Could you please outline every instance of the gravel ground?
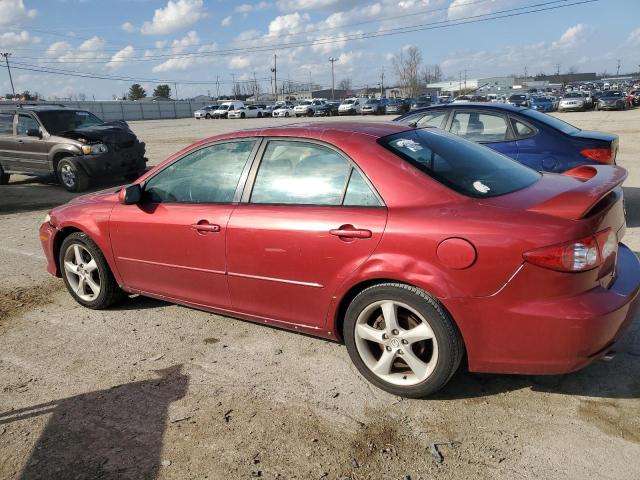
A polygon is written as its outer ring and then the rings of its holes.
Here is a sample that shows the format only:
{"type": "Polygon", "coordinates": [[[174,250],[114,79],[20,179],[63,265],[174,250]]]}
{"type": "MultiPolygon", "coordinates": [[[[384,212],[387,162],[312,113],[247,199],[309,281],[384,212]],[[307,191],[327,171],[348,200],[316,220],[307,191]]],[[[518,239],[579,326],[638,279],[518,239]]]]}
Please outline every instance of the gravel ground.
{"type": "MultiPolygon", "coordinates": [[[[16,177],[0,193],[0,478],[201,479],[262,478],[302,479],[561,478],[637,479],[640,466],[640,328],[638,320],[611,363],[598,363],[570,376],[552,377],[472,375],[461,370],[438,397],[421,401],[400,399],[370,386],[354,369],[342,345],[143,298],[133,298],[106,312],[80,308],[63,289],[62,282],[47,275],[36,231],[48,209],[74,196],[42,179],[16,177]]],[[[640,244],[640,109],[623,112],[562,113],[561,117],[583,128],[614,132],[622,137],[618,162],[631,171],[625,189],[629,230],[625,241],[638,253],[640,244]]],[[[235,129],[294,122],[290,119],[220,121],[183,119],[132,123],[132,128],[147,143],[150,165],[200,138],[235,129]]]]}

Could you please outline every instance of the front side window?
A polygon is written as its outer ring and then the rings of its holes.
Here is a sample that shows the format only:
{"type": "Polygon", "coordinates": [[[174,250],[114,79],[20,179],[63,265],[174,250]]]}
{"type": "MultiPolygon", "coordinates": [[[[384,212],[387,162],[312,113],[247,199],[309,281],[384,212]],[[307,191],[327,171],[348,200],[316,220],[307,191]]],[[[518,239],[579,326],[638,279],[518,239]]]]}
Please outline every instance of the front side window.
{"type": "Polygon", "coordinates": [[[257,173],[250,201],[255,204],[333,205],[371,206],[380,205],[379,200],[357,170],[341,155],[329,148],[317,144],[297,141],[271,140],[267,146],[257,173]]]}
{"type": "Polygon", "coordinates": [[[0,113],[0,135],[13,135],[13,123],[14,115],[11,113],[0,113]]]}
{"type": "Polygon", "coordinates": [[[508,131],[507,124],[504,117],[497,115],[475,112],[457,112],[454,116],[451,127],[451,133],[455,134],[472,141],[481,142],[494,142],[506,140],[508,131]]]}
{"type": "Polygon", "coordinates": [[[22,136],[26,136],[29,130],[39,130],[39,125],[31,116],[23,114],[18,115],[18,121],[17,125],[16,130],[17,135],[22,136]]]}
{"type": "Polygon", "coordinates": [[[525,188],[536,182],[540,177],[539,173],[487,147],[455,137],[443,131],[415,129],[384,137],[378,140],[381,145],[437,181],[457,192],[467,196],[479,198],[499,196],[525,188]]]}
{"type": "Polygon", "coordinates": [[[151,202],[156,203],[227,203],[232,202],[243,170],[257,141],[252,139],[221,143],[202,148],[189,154],[172,164],[151,178],[145,185],[145,193],[151,202]]]}

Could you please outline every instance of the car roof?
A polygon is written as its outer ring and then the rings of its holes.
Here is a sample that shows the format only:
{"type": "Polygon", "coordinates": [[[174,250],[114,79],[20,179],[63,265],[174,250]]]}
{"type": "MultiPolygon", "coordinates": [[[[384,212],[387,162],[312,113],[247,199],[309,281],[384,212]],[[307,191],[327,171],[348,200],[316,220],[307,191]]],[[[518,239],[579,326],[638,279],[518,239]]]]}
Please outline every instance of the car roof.
{"type": "Polygon", "coordinates": [[[511,105],[492,102],[467,102],[469,103],[446,104],[440,104],[414,110],[403,116],[414,115],[412,114],[439,109],[465,109],[492,110],[506,112],[521,112],[529,109],[526,107],[520,107],[511,105]]]}
{"type": "Polygon", "coordinates": [[[17,104],[19,105],[0,105],[0,111],[17,111],[21,110],[34,112],[45,111],[62,111],[69,110],[74,111],[82,109],[71,109],[66,107],[62,105],[32,105],[24,105],[17,104]]]}

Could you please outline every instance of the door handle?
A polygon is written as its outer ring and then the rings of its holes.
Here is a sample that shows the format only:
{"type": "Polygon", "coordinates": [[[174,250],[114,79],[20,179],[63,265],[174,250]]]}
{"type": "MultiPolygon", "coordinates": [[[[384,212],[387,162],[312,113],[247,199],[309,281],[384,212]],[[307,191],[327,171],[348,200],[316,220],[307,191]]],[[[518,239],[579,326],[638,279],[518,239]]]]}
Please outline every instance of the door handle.
{"type": "Polygon", "coordinates": [[[19,140],[18,138],[17,143],[22,144],[24,143],[24,141],[20,139],[19,140]]]}
{"type": "Polygon", "coordinates": [[[212,224],[205,220],[200,220],[200,221],[191,225],[191,228],[200,233],[216,232],[220,232],[221,228],[220,225],[212,224]]]}
{"type": "Polygon", "coordinates": [[[361,239],[372,238],[372,231],[365,229],[357,229],[351,225],[343,225],[337,229],[330,230],[329,234],[342,238],[361,239]]]}

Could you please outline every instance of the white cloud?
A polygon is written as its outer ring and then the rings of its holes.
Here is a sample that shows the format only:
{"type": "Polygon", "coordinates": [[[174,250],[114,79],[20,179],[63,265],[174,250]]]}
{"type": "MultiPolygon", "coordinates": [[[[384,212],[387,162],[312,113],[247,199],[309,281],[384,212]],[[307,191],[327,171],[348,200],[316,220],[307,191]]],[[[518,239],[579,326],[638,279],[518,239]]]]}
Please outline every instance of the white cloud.
{"type": "Polygon", "coordinates": [[[552,43],[552,47],[557,48],[572,48],[579,44],[583,40],[586,33],[586,27],[582,24],[577,24],[568,28],[562,35],[559,40],[552,43]]]}
{"type": "Polygon", "coordinates": [[[166,7],[155,10],[153,18],[151,22],[146,22],[142,25],[141,32],[148,35],[161,35],[168,34],[194,24],[207,16],[206,8],[204,7],[203,0],[169,0],[166,7]]]}
{"type": "Polygon", "coordinates": [[[106,66],[113,71],[125,66],[125,61],[135,56],[135,50],[133,46],[129,45],[116,53],[112,56],[110,62],[106,66]]]}
{"type": "Polygon", "coordinates": [[[40,38],[31,36],[28,31],[24,31],[18,32],[7,32],[0,35],[0,44],[2,47],[9,48],[26,45],[35,44],[40,43],[40,38]]]}
{"type": "Polygon", "coordinates": [[[632,46],[635,46],[640,47],[640,27],[630,32],[630,33],[626,42],[632,46]]]}
{"type": "Polygon", "coordinates": [[[124,22],[121,26],[121,28],[123,31],[131,33],[135,31],[136,29],[136,27],[130,22],[124,22]]]}
{"type": "Polygon", "coordinates": [[[0,25],[13,25],[21,20],[33,18],[37,15],[37,10],[33,9],[28,9],[25,5],[23,0],[2,0],[0,3],[0,25]]]}
{"type": "Polygon", "coordinates": [[[277,5],[280,10],[285,11],[316,10],[324,10],[336,7],[341,9],[347,7],[347,8],[358,3],[357,0],[278,0],[277,5]]]}
{"type": "Polygon", "coordinates": [[[61,41],[51,44],[47,50],[46,55],[60,62],[69,62],[101,60],[108,60],[109,56],[103,52],[106,43],[104,39],[94,36],[75,47],[65,41],[61,41]]]}
{"type": "MultiPolygon", "coordinates": [[[[199,64],[203,64],[210,63],[216,60],[213,56],[204,56],[200,57],[188,55],[183,55],[178,57],[170,58],[152,68],[153,72],[185,71],[199,64]]],[[[171,53],[176,54],[190,53],[186,51],[190,47],[200,46],[193,53],[203,53],[215,51],[217,48],[217,44],[212,44],[200,45],[201,41],[196,31],[190,31],[182,38],[173,40],[171,44],[171,53]]],[[[147,50],[144,57],[150,57],[161,52],[147,50]]],[[[159,47],[158,46],[160,42],[156,42],[156,46],[159,48],[165,47],[166,42],[159,47]]]]}
{"type": "Polygon", "coordinates": [[[297,12],[295,13],[276,17],[275,19],[270,22],[268,29],[269,35],[292,34],[298,33],[302,31],[305,25],[309,20],[310,18],[308,14],[299,15],[301,14],[297,12]]]}
{"type": "Polygon", "coordinates": [[[447,16],[449,20],[458,20],[470,16],[485,15],[493,13],[498,10],[502,10],[509,7],[514,2],[511,0],[486,0],[483,2],[471,2],[468,0],[454,0],[449,6],[447,12],[447,16]]]}
{"type": "Polygon", "coordinates": [[[252,11],[263,10],[271,7],[272,5],[270,2],[262,1],[256,4],[252,4],[246,3],[236,6],[235,11],[239,13],[243,13],[246,14],[252,12],[252,11]]]}
{"type": "Polygon", "coordinates": [[[228,61],[228,68],[233,70],[237,70],[247,68],[251,63],[249,58],[244,56],[232,56],[228,61]]]}
{"type": "Polygon", "coordinates": [[[221,22],[221,26],[223,27],[227,27],[231,26],[232,22],[232,16],[226,16],[221,22]]]}

